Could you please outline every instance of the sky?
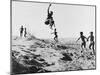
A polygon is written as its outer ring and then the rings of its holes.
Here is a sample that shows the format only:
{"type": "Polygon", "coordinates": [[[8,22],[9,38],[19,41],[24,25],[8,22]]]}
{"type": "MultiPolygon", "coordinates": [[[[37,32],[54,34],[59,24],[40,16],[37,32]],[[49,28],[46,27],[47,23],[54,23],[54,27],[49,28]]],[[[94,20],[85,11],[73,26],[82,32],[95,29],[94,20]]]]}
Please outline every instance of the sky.
{"type": "MultiPolygon", "coordinates": [[[[52,10],[54,12],[53,15],[53,16],[57,30],[59,39],[60,38],[78,38],[79,36],[79,34],[82,30],[84,34],[84,35],[88,37],[90,32],[92,31],[95,32],[95,7],[91,6],[87,6],[73,5],[56,4],[52,4],[51,8],[49,9],[52,10]]],[[[12,35],[15,36],[19,36],[19,32],[21,25],[22,25],[27,28],[27,32],[29,32],[39,38],[52,38],[55,36],[52,34],[50,34],[54,31],[52,30],[51,30],[49,26],[44,24],[45,21],[47,17],[47,9],[49,5],[48,3],[41,3],[27,2],[23,2],[13,1],[12,4],[12,35]]]]}

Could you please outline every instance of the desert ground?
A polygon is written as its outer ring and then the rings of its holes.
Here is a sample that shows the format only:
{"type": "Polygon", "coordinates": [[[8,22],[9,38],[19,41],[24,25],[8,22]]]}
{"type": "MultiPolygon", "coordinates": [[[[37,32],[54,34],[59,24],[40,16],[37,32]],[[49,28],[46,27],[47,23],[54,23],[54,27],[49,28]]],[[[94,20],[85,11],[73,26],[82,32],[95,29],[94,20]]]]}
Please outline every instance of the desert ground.
{"type": "Polygon", "coordinates": [[[95,63],[96,63],[95,59],[95,55],[92,53],[93,51],[87,48],[87,49],[82,50],[80,46],[80,45],[79,41],[77,44],[75,41],[71,41],[67,42],[66,41],[65,39],[61,39],[63,40],[58,42],[57,43],[52,40],[46,39],[42,39],[36,38],[36,37],[32,35],[27,35],[29,36],[25,37],[12,36],[12,42],[11,59],[11,69],[13,74],[18,74],[35,73],[41,73],[50,72],[67,71],[80,70],[95,69],[96,67],[95,63]]]}

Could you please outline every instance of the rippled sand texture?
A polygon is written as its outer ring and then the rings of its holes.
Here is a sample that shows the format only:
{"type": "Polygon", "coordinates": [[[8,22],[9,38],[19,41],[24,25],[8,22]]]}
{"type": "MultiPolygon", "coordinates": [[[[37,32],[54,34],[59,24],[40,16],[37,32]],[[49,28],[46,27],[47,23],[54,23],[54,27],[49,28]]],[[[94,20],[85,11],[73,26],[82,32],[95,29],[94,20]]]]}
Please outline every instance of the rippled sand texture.
{"type": "Polygon", "coordinates": [[[31,73],[54,72],[63,71],[78,70],[91,69],[95,69],[95,56],[96,55],[92,54],[92,50],[87,49],[83,50],[80,48],[80,44],[78,44],[74,42],[72,44],[72,40],[70,44],[70,42],[64,42],[65,41],[64,39],[62,44],[62,42],[54,43],[56,42],[52,41],[43,39],[38,39],[35,37],[31,35],[25,38],[23,37],[24,38],[18,37],[13,37],[12,40],[12,47],[11,54],[12,52],[11,58],[12,60],[11,61],[12,73],[16,74],[31,73]]]}

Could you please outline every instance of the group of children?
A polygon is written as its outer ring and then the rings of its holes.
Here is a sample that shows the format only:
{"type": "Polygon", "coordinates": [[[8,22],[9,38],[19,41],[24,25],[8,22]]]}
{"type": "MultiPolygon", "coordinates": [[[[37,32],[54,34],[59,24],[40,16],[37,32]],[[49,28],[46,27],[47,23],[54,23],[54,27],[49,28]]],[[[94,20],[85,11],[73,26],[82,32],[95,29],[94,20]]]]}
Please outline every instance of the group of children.
{"type": "MultiPolygon", "coordinates": [[[[47,13],[48,13],[47,18],[45,22],[45,24],[50,26],[50,29],[54,30],[54,32],[50,34],[54,34],[55,35],[54,39],[57,43],[58,42],[58,38],[57,31],[55,25],[55,23],[52,16],[53,16],[53,11],[50,11],[50,9],[51,3],[48,8],[47,13]]],[[[94,51],[94,37],[93,32],[90,32],[90,36],[88,38],[83,35],[83,32],[80,32],[80,36],[77,41],[81,39],[82,40],[81,47],[82,49],[86,48],[86,42],[89,41],[90,38],[90,40],[89,49],[93,49],[93,53],[94,51]]],[[[21,26],[20,31],[20,35],[22,38],[24,32],[24,36],[25,38],[27,33],[26,28],[23,28],[23,26],[21,26]]]]}
{"type": "Polygon", "coordinates": [[[58,38],[57,31],[55,25],[55,23],[52,16],[53,16],[53,11],[50,11],[51,4],[50,4],[47,10],[48,15],[47,13],[47,18],[45,22],[45,24],[50,26],[50,29],[52,29],[52,31],[54,26],[54,31],[53,33],[50,33],[55,35],[54,39],[57,43],[58,42],[58,38]]]}
{"type": "Polygon", "coordinates": [[[27,32],[25,27],[24,29],[23,26],[21,26],[20,31],[20,37],[22,37],[24,32],[24,37],[26,37],[27,32]]]}
{"type": "Polygon", "coordinates": [[[82,40],[81,47],[82,49],[86,48],[86,42],[90,40],[89,49],[92,49],[93,51],[93,53],[95,53],[94,50],[94,37],[93,32],[90,32],[90,34],[88,38],[83,35],[83,32],[80,32],[80,36],[77,41],[80,39],[82,40]]]}

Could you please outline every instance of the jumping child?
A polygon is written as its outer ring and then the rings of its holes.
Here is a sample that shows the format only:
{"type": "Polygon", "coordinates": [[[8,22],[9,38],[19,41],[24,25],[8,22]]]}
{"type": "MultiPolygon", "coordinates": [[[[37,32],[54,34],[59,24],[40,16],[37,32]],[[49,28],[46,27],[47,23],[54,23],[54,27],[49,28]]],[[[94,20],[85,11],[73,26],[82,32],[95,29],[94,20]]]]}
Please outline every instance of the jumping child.
{"type": "Polygon", "coordinates": [[[48,8],[47,13],[48,13],[47,18],[45,22],[46,25],[50,24],[48,25],[50,25],[50,29],[54,29],[52,27],[54,26],[55,28],[55,24],[52,16],[53,16],[53,11],[50,11],[50,9],[51,3],[48,8]]]}

